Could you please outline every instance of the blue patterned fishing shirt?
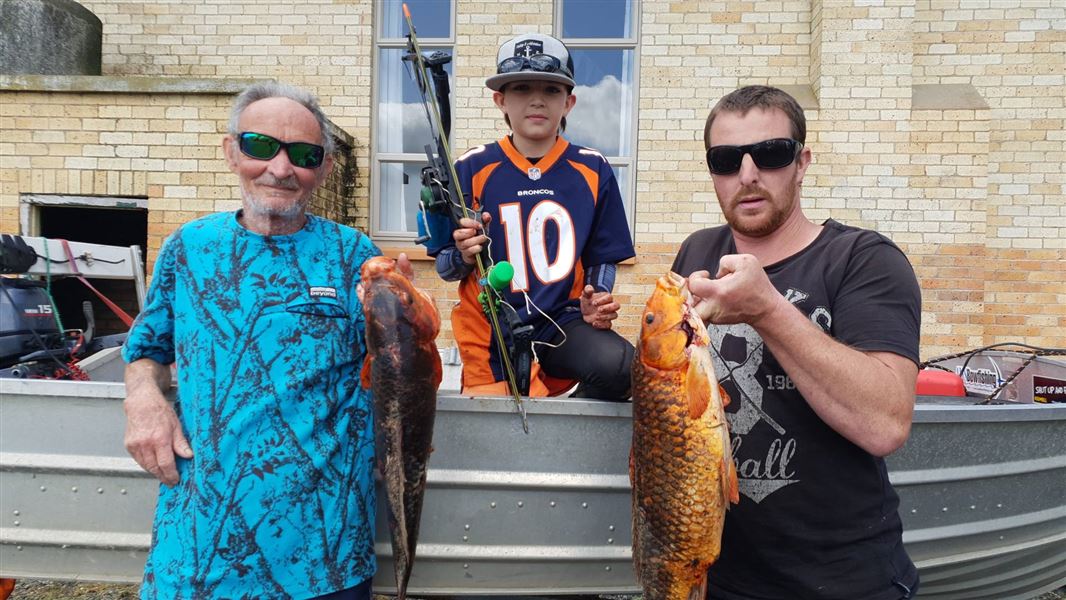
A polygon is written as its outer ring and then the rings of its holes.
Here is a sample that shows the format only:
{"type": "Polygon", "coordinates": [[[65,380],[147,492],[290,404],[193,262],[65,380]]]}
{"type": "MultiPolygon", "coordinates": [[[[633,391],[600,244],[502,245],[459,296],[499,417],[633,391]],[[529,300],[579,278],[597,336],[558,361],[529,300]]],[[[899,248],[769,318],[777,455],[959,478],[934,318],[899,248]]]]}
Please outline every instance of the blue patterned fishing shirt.
{"type": "Polygon", "coordinates": [[[191,460],[178,459],[179,485],[161,486],[141,598],[310,598],[356,585],[374,575],[373,411],[370,393],[360,386],[359,373],[365,353],[363,312],[355,291],[362,263],[379,252],[366,236],[355,230],[309,214],[307,224],[293,235],[261,236],[242,228],[233,212],[210,215],[184,225],[166,241],[156,264],[146,306],[131,330],[123,353],[127,362],[147,357],[165,365],[176,362],[178,415],[195,454],[191,460]]]}

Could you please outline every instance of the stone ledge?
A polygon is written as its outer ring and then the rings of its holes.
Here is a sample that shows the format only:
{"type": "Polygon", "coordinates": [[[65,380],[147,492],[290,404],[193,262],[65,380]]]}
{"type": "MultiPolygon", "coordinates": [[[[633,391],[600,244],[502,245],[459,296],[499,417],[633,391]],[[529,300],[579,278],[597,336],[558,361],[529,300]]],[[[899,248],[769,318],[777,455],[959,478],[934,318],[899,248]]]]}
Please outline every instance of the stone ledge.
{"type": "MultiPolygon", "coordinates": [[[[776,85],[774,86],[786,92],[796,100],[805,111],[818,110],[819,106],[817,98],[811,85],[807,84],[790,84],[788,85],[776,85]]],[[[767,85],[773,85],[772,83],[767,85]]]]}
{"type": "Polygon", "coordinates": [[[238,93],[251,84],[262,81],[272,81],[265,79],[228,79],[148,77],[100,76],[18,75],[0,75],[0,91],[100,93],[163,94],[199,94],[230,95],[238,93]]]}
{"type": "Polygon", "coordinates": [[[977,89],[970,84],[917,84],[912,86],[912,95],[911,110],[986,110],[990,108],[977,89]]]}

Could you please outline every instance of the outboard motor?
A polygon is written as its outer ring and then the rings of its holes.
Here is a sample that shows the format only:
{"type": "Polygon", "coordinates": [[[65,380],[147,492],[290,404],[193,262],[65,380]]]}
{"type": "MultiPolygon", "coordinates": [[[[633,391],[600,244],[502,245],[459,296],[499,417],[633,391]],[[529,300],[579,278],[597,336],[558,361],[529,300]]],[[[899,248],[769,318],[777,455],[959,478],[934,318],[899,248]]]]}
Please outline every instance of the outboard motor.
{"type": "MultiPolygon", "coordinates": [[[[68,354],[67,345],[56,321],[52,306],[43,282],[25,279],[0,278],[0,369],[6,370],[15,365],[40,358],[40,353],[53,354],[61,358],[68,354]]],[[[17,370],[7,376],[20,376],[17,370]]]]}

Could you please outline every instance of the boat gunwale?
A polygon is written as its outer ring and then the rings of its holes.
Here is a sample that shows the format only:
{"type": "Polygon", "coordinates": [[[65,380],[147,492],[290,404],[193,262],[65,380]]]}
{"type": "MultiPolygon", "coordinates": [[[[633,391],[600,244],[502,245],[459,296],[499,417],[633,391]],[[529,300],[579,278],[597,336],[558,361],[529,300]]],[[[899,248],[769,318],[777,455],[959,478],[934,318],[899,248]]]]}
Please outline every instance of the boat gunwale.
{"type": "MultiPolygon", "coordinates": [[[[1047,421],[1066,420],[1066,404],[1013,403],[1001,404],[978,404],[978,398],[962,397],[917,396],[913,419],[917,423],[997,422],[1016,421],[1047,421]]],[[[125,385],[120,382],[95,382],[48,380],[32,380],[0,378],[0,395],[14,394],[29,395],[44,399],[63,399],[74,397],[85,399],[120,400],[125,399],[125,385]]],[[[631,418],[631,403],[569,398],[524,398],[524,404],[528,414],[620,418],[631,418]]],[[[437,410],[451,412],[516,413],[513,398],[494,396],[476,397],[450,392],[438,394],[437,410]]]]}

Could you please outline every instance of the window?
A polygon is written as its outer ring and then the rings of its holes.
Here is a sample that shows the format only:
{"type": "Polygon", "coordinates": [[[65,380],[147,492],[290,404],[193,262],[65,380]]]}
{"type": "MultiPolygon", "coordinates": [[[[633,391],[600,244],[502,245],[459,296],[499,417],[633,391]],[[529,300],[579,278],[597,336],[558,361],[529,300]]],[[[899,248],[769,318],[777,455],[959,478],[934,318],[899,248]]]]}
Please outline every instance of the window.
{"type": "MultiPolygon", "coordinates": [[[[634,215],[637,71],[637,0],[555,0],[555,36],[563,40],[574,54],[577,104],[569,117],[566,134],[569,141],[601,151],[615,170],[631,229],[634,215]]],[[[381,0],[378,17],[375,78],[377,103],[372,158],[372,181],[371,234],[382,240],[410,239],[415,235],[421,172],[426,163],[424,146],[431,142],[428,122],[417,90],[404,60],[407,28],[402,15],[401,0],[381,0]]],[[[444,50],[454,55],[455,33],[455,0],[407,0],[423,51],[444,50]]],[[[451,74],[451,62],[445,68],[451,74]]]]}
{"type": "Polygon", "coordinates": [[[567,119],[566,136],[571,142],[600,151],[614,168],[631,229],[633,225],[635,190],[634,172],[636,136],[637,60],[637,0],[556,0],[556,35],[568,46],[574,58],[577,103],[567,119]]]}
{"type": "MultiPolygon", "coordinates": [[[[379,6],[377,37],[376,93],[375,144],[372,163],[372,187],[378,200],[371,206],[371,234],[382,239],[409,239],[417,232],[416,217],[421,186],[420,179],[421,170],[426,164],[425,145],[431,143],[429,124],[416,86],[410,74],[411,65],[401,60],[406,51],[407,26],[403,16],[400,0],[382,0],[379,6]]],[[[451,53],[454,42],[454,3],[449,0],[406,0],[424,54],[440,49],[451,53]]],[[[449,63],[444,69],[451,75],[453,66],[449,63]]]]}

